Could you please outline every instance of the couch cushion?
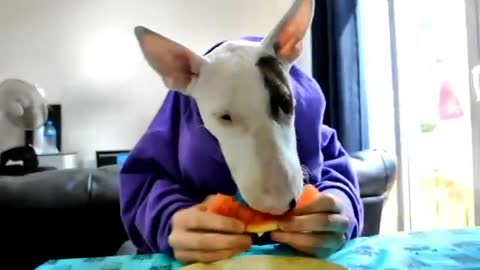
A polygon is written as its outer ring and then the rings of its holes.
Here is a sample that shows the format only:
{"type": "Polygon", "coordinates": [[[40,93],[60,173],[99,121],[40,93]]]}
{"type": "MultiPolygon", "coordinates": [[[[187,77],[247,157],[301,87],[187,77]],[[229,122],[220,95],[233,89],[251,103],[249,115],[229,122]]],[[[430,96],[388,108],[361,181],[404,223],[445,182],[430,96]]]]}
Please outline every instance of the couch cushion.
{"type": "Polygon", "coordinates": [[[89,192],[91,199],[91,203],[95,204],[102,203],[119,200],[119,185],[120,167],[117,165],[107,166],[101,167],[93,171],[90,180],[88,184],[89,192]]]}

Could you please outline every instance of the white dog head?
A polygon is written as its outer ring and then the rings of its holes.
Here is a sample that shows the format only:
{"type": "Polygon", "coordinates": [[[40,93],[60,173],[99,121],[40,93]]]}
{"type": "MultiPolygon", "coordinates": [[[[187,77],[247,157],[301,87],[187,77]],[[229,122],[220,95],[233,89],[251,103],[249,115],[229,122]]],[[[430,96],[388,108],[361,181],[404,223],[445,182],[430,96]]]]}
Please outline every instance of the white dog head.
{"type": "Polygon", "coordinates": [[[303,175],[298,156],[294,123],[295,113],[295,101],[289,78],[289,70],[295,60],[301,55],[304,39],[312,20],[315,0],[295,0],[291,7],[281,20],[261,43],[257,43],[244,40],[225,42],[208,55],[203,57],[183,46],[161,35],[142,27],[137,27],[135,31],[145,57],[150,65],[162,78],[167,87],[193,97],[197,104],[206,129],[217,139],[234,180],[242,196],[252,208],[273,214],[282,214],[295,207],[303,189],[303,175]]]}

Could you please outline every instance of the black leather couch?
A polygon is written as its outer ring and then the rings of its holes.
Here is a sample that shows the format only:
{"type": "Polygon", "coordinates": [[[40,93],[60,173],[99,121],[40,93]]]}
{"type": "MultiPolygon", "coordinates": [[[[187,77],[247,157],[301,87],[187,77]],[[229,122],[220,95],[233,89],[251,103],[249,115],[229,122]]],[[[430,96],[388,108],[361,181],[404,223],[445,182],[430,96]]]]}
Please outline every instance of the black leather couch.
{"type": "MultiPolygon", "coordinates": [[[[50,259],[107,256],[118,254],[120,247],[128,240],[121,221],[118,199],[118,179],[119,167],[110,166],[92,170],[80,169],[76,170],[48,171],[26,175],[21,177],[10,177],[0,176],[0,257],[2,257],[0,269],[30,270],[50,259]]],[[[393,183],[396,169],[395,158],[384,151],[368,150],[352,155],[352,162],[359,177],[362,198],[365,208],[365,223],[363,236],[378,234],[384,201],[393,183]]]]}

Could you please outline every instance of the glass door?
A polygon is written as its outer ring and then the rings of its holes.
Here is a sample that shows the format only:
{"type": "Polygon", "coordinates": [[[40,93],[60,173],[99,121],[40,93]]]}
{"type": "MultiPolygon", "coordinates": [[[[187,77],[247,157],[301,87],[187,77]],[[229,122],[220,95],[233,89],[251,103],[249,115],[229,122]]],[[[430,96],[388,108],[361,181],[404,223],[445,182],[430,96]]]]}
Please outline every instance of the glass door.
{"type": "Polygon", "coordinates": [[[403,0],[394,2],[394,6],[397,71],[397,113],[401,116],[398,121],[401,168],[401,183],[399,191],[404,230],[426,230],[475,226],[475,218],[480,218],[475,213],[475,196],[480,195],[479,186],[474,180],[474,175],[480,175],[474,164],[478,164],[479,153],[473,149],[479,149],[478,123],[472,122],[478,110],[472,102],[472,89],[471,71],[480,47],[473,41],[478,38],[478,16],[471,13],[472,8],[479,4],[477,0],[403,0]]]}

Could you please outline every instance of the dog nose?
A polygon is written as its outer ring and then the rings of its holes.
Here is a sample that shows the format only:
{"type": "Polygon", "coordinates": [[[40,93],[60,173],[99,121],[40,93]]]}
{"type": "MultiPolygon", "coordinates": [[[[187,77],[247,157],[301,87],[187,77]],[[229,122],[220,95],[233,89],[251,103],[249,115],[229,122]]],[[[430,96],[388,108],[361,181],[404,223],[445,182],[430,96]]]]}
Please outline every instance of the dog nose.
{"type": "Polygon", "coordinates": [[[290,211],[294,209],[295,209],[297,203],[295,199],[292,199],[289,204],[289,209],[290,211]]]}

